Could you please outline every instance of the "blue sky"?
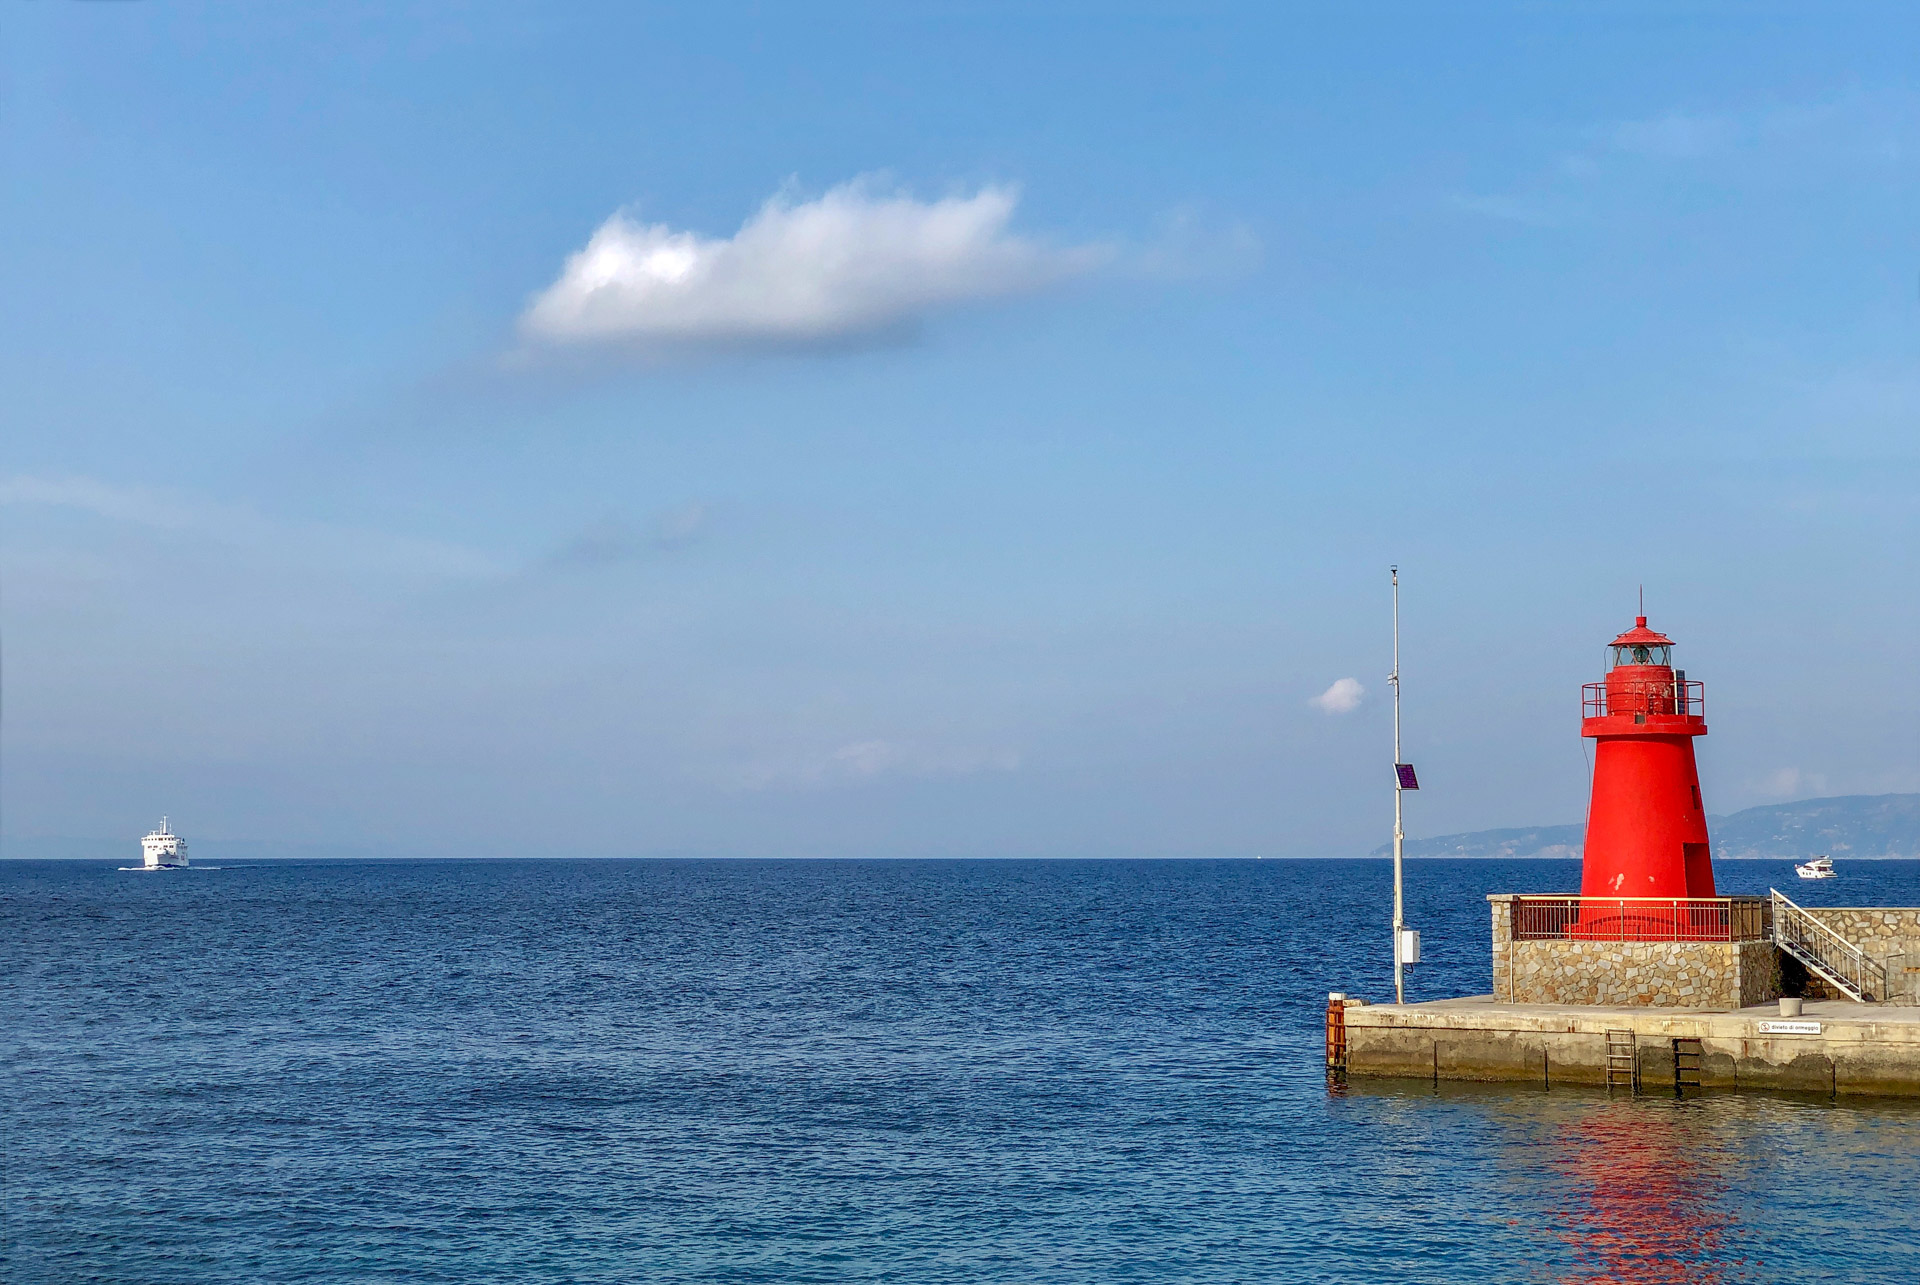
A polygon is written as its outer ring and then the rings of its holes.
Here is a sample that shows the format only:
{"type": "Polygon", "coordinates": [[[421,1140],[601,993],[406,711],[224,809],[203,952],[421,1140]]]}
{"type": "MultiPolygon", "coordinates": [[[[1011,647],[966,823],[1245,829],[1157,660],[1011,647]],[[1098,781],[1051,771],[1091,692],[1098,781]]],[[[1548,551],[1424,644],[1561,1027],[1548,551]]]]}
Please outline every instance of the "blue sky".
{"type": "Polygon", "coordinates": [[[1817,794],[1920,789],[1920,680],[1913,664],[1920,354],[1915,16],[1900,7],[1394,7],[902,5],[865,7],[47,4],[16,6],[6,23],[0,337],[0,625],[5,625],[4,838],[20,853],[44,836],[134,836],[166,810],[191,837],[304,841],[369,852],[802,855],[1352,855],[1382,840],[1389,820],[1386,566],[1403,567],[1407,743],[1426,787],[1408,810],[1412,834],[1578,819],[1586,790],[1577,699],[1645,583],[1649,614],[1709,693],[1702,773],[1712,811],[1817,794]],[[1347,677],[1365,690],[1352,709],[1314,699],[1347,677]]]}

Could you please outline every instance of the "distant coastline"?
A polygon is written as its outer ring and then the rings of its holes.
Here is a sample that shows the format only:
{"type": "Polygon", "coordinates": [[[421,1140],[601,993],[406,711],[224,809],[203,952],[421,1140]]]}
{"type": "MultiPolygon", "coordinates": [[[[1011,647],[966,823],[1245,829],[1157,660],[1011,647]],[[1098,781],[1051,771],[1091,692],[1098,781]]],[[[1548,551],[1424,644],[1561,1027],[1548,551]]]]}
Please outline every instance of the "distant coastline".
{"type": "MultiPolygon", "coordinates": [[[[1892,859],[1920,857],[1920,794],[1838,796],[1756,807],[1707,819],[1715,859],[1801,859],[1816,852],[1847,859],[1892,859]]],[[[1403,849],[1409,857],[1536,858],[1579,858],[1585,825],[1569,824],[1487,830],[1407,840],[1403,849]]],[[[1390,856],[1391,845],[1380,845],[1369,855],[1390,856]]]]}
{"type": "MultiPolygon", "coordinates": [[[[1829,797],[1752,808],[1708,820],[1715,859],[1803,860],[1817,853],[1850,860],[1920,858],[1920,793],[1829,797]]],[[[898,855],[753,854],[689,851],[610,853],[547,852],[511,854],[438,850],[404,851],[297,841],[196,839],[196,854],[229,861],[325,860],[399,861],[537,859],[568,860],[1077,860],[1200,860],[1255,859],[1222,854],[1184,854],[1065,857],[1045,854],[983,854],[959,852],[898,855]]],[[[1409,858],[1579,859],[1585,826],[1577,823],[1494,829],[1408,839],[1404,851],[1409,858]]],[[[12,836],[0,843],[0,860],[113,860],[127,857],[128,840],[12,836]]],[[[1267,857],[1271,860],[1322,860],[1344,856],[1378,858],[1392,854],[1385,843],[1366,853],[1331,854],[1325,857],[1267,857]]]]}

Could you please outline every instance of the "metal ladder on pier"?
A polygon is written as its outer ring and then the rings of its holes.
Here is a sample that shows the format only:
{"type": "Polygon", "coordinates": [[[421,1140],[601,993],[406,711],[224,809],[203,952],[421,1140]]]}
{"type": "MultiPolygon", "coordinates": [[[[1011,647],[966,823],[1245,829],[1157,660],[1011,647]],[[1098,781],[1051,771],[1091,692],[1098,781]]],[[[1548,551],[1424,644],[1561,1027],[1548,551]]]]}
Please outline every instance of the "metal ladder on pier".
{"type": "Polygon", "coordinates": [[[1700,1087],[1703,1050],[1700,1038],[1677,1037],[1672,1039],[1672,1050],[1676,1090],[1688,1087],[1700,1087]]]}
{"type": "Polygon", "coordinates": [[[1330,1082],[1344,1083],[1348,1073],[1348,1045],[1344,1013],[1347,1002],[1344,996],[1337,998],[1330,996],[1326,1018],[1326,1061],[1327,1075],[1330,1082]]]}
{"type": "Polygon", "coordinates": [[[1857,1002],[1883,1001],[1888,993],[1885,967],[1776,890],[1771,888],[1773,933],[1776,946],[1857,1002]]]}
{"type": "Polygon", "coordinates": [[[1638,1069],[1634,1033],[1630,1030],[1607,1030],[1606,1035],[1607,1046],[1606,1083],[1609,1089],[1622,1084],[1633,1091],[1638,1091],[1638,1069]]]}

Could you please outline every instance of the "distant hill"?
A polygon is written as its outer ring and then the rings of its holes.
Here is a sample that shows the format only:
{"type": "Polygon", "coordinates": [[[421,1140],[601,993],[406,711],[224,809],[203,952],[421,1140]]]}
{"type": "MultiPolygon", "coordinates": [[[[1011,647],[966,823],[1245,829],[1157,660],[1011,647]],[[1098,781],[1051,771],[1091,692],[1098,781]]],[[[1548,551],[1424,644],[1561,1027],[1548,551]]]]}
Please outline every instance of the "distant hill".
{"type": "MultiPolygon", "coordinates": [[[[1724,817],[1708,817],[1715,858],[1801,858],[1818,853],[1855,858],[1920,857],[1920,793],[1865,796],[1841,796],[1750,808],[1724,817]]],[[[1411,857],[1579,857],[1585,825],[1574,824],[1473,832],[1406,841],[1404,851],[1411,857]]],[[[1373,856],[1391,855],[1391,844],[1374,849],[1373,856]]]]}
{"type": "Polygon", "coordinates": [[[1920,793],[1870,796],[1846,796],[1751,808],[1724,818],[1710,818],[1709,827],[1716,854],[1731,857],[1780,858],[1820,853],[1857,858],[1920,856],[1920,793]]]}
{"type": "MultiPolygon", "coordinates": [[[[1488,830],[1404,841],[1404,851],[1407,856],[1428,857],[1547,858],[1580,856],[1584,832],[1584,824],[1488,830]]],[[[1371,856],[1391,856],[1391,843],[1376,848],[1371,856]]]]}

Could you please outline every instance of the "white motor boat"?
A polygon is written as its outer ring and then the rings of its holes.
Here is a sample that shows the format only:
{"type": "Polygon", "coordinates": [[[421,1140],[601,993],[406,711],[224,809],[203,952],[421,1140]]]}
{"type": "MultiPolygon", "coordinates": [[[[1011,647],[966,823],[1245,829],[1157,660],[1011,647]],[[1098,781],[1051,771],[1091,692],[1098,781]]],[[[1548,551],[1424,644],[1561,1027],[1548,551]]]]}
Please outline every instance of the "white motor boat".
{"type": "Polygon", "coordinates": [[[1817,856],[1795,867],[1796,872],[1801,879],[1821,879],[1834,878],[1836,874],[1831,859],[1825,856],[1817,856]]]}
{"type": "Polygon", "coordinates": [[[186,868],[189,864],[186,841],[169,830],[168,818],[163,817],[162,826],[142,838],[144,869],[186,868]]]}

